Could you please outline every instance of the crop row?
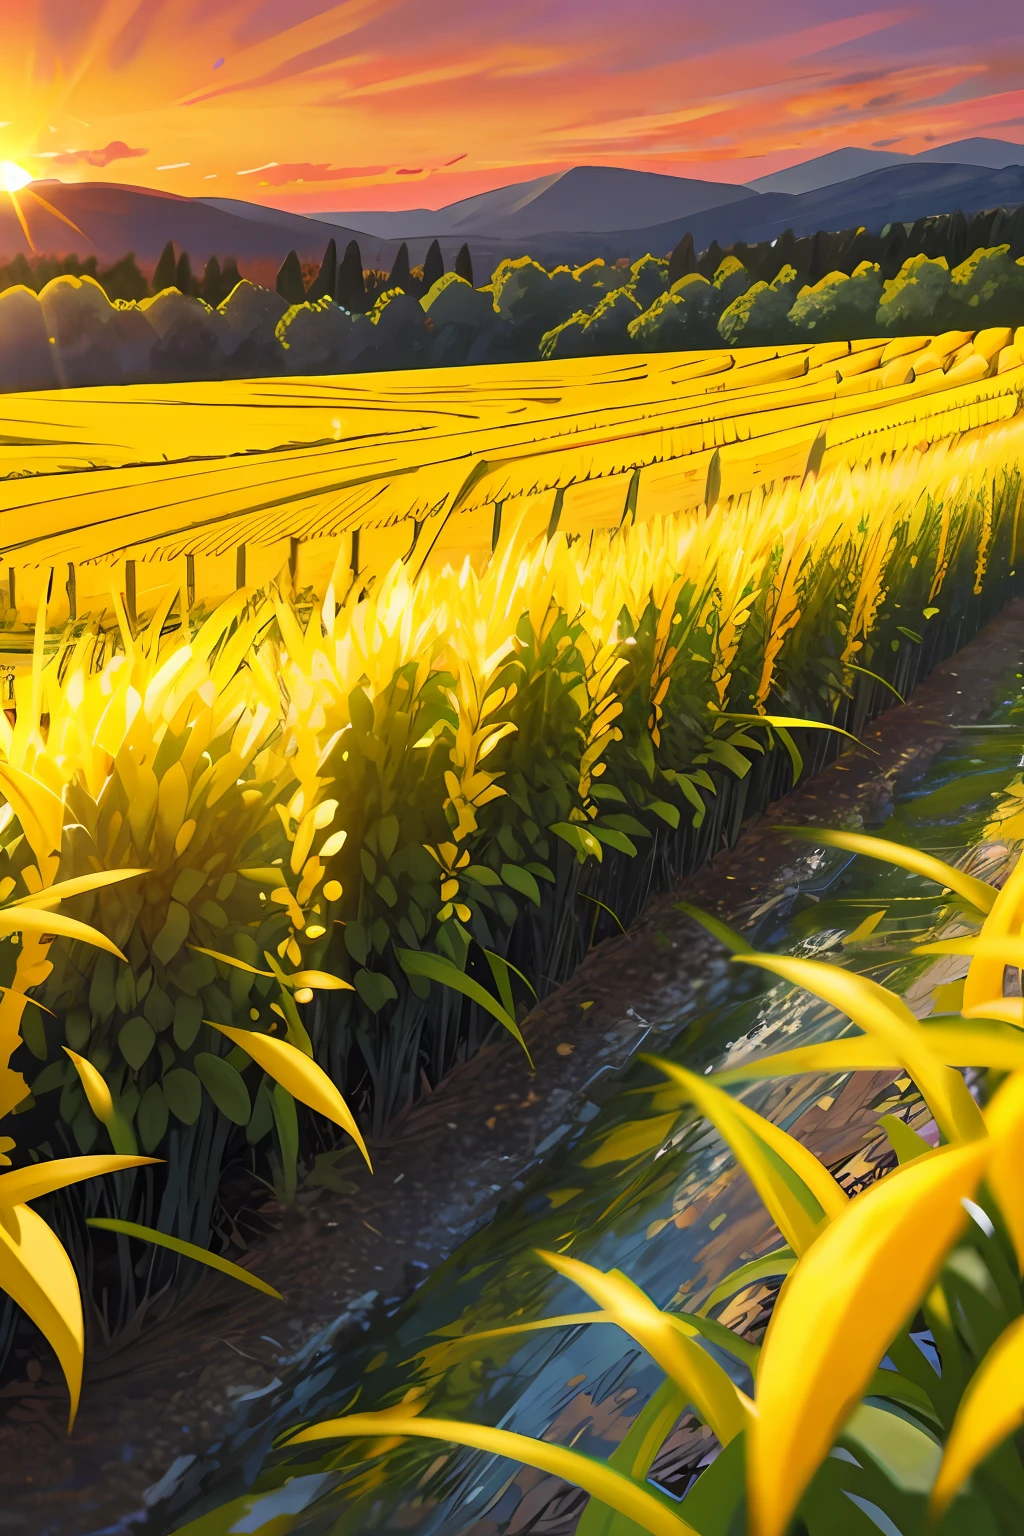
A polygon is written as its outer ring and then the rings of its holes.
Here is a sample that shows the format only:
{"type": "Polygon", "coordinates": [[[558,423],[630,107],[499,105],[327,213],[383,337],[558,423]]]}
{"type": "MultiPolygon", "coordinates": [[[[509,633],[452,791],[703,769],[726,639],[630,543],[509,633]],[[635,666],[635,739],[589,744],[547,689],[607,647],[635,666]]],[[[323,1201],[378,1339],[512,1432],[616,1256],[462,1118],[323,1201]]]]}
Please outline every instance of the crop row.
{"type": "Polygon", "coordinates": [[[10,569],[0,592],[0,612],[26,645],[40,597],[50,587],[51,623],[103,613],[115,587],[134,621],[169,580],[183,588],[185,606],[211,605],[240,588],[259,589],[280,575],[298,592],[322,596],[334,573],[336,590],[385,572],[400,557],[414,570],[488,557],[501,526],[519,522],[530,537],[557,528],[573,539],[701,506],[730,505],[803,476],[946,439],[1016,415],[1024,379],[1020,340],[1008,327],[885,340],[474,368],[431,377],[413,372],[355,380],[297,380],[286,388],[260,381],[119,389],[113,434],[109,391],[26,396],[18,401],[18,429],[0,449],[5,508],[0,514],[0,562],[10,569]]]}
{"type": "MultiPolygon", "coordinates": [[[[224,1027],[305,1043],[370,1128],[376,1128],[499,1024],[514,1033],[530,992],[571,971],[606,906],[627,922],[652,886],[688,869],[737,832],[744,811],[782,790],[833,724],[859,730],[886,681],[901,691],[1012,592],[1021,503],[1021,426],[1014,421],[948,444],[839,469],[742,500],[595,529],[587,540],[503,514],[494,552],[434,568],[400,560],[370,582],[338,578],[321,602],[298,601],[286,579],[241,591],[205,617],[174,582],[134,624],[114,593],[114,624],[77,621],[47,658],[43,609],[33,658],[0,722],[3,791],[0,890],[43,902],[55,881],[132,868],[145,874],[71,898],[66,911],[104,933],[126,958],[52,936],[51,919],[0,947],[0,1091],[19,1158],[105,1150],[110,1124],[168,1164],[89,1183],[59,1198],[54,1215],[112,1329],[126,1323],[142,1293],[112,1277],[131,1273],[83,1242],[80,1215],[140,1221],[186,1241],[208,1241],[225,1165],[245,1160],[287,1200],[308,1162],[334,1145],[314,1116],[296,1117],[249,1052],[224,1037],[224,1027]],[[64,1045],[100,1076],[112,1110],[104,1119],[64,1045]],[[305,976],[335,978],[335,991],[309,990],[305,976]]],[[[161,1253],[147,1275],[159,1288],[181,1261],[161,1253]]]]}

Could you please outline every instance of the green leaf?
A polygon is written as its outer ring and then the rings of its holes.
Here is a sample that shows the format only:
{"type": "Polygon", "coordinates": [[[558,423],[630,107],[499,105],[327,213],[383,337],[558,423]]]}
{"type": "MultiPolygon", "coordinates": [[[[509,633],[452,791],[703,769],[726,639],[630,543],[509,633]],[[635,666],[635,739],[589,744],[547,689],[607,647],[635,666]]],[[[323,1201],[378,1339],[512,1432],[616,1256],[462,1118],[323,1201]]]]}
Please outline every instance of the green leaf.
{"type": "Polygon", "coordinates": [[[400,828],[398,817],[392,815],[388,815],[381,818],[377,825],[377,840],[379,849],[385,861],[390,860],[397,845],[400,828]]]}
{"type": "Polygon", "coordinates": [[[386,975],[363,968],[356,971],[353,978],[355,988],[365,1005],[375,1014],[389,1002],[398,998],[397,990],[391,978],[386,975]]]}
{"type": "Polygon", "coordinates": [[[647,803],[647,808],[674,829],[678,828],[680,820],[680,810],[669,802],[662,800],[654,800],[647,803]]]}
{"type": "Polygon", "coordinates": [[[539,907],[542,903],[538,884],[534,876],[523,869],[510,863],[506,863],[501,866],[501,878],[505,884],[522,894],[539,907]]]}
{"type": "Polygon", "coordinates": [[[190,916],[186,907],[173,899],[169,906],[166,921],[152,944],[152,954],[166,966],[178,952],[188,936],[190,923],[190,916]]]}
{"type": "Polygon", "coordinates": [[[135,1116],[135,1123],[143,1150],[147,1153],[152,1153],[162,1140],[167,1128],[168,1120],[168,1106],[163,1092],[159,1083],[154,1083],[144,1092],[135,1116]]]}
{"type": "Polygon", "coordinates": [[[239,1072],[223,1058],[208,1052],[199,1052],[194,1059],[195,1070],[218,1110],[237,1125],[246,1125],[251,1115],[251,1104],[248,1089],[239,1072]]]}
{"type": "Polygon", "coordinates": [[[625,795],[614,785],[600,781],[591,785],[590,795],[594,800],[606,800],[624,804],[628,803],[625,795]]]}
{"type": "Polygon", "coordinates": [[[742,753],[728,743],[721,741],[714,741],[706,745],[705,750],[708,757],[722,765],[740,779],[744,778],[751,768],[751,763],[742,753]]]}
{"type": "Polygon", "coordinates": [[[201,1026],[203,1009],[200,1001],[197,997],[184,995],[179,996],[174,1005],[174,1019],[173,1034],[175,1043],[182,1052],[188,1050],[194,1042],[201,1026]]]}
{"type": "Polygon", "coordinates": [[[615,830],[610,830],[604,826],[593,825],[592,830],[594,836],[602,843],[618,851],[631,857],[635,857],[637,853],[636,845],[623,833],[615,830]]]}
{"type": "Polygon", "coordinates": [[[294,1199],[297,1183],[298,1149],[299,1145],[297,1112],[294,1098],[281,1084],[275,1083],[270,1094],[273,1117],[278,1136],[278,1144],[282,1163],[285,1203],[290,1204],[294,1199]]]}
{"type": "Polygon", "coordinates": [[[618,916],[610,906],[585,892],[577,892],[578,897],[591,903],[611,916],[623,934],[627,933],[625,928],[618,916]]]}
{"type": "Polygon", "coordinates": [[[110,1231],[163,1247],[232,1277],[279,1300],[285,1299],[280,1293],[266,1282],[237,1265],[202,1248],[146,1226],[114,1218],[87,1218],[86,1226],[110,1231]]]}
{"type": "Polygon", "coordinates": [[[365,963],[369,950],[369,938],[363,925],[356,921],[351,921],[345,926],[344,933],[345,944],[349,954],[361,965],[365,963]]]}
{"type": "Polygon", "coordinates": [[[457,991],[475,1002],[503,1025],[521,1045],[532,1065],[532,1061],[518,1025],[511,1013],[481,985],[443,956],[422,951],[397,950],[396,954],[403,969],[411,976],[421,976],[457,991]]]}
{"type": "Polygon", "coordinates": [[[906,700],[892,684],[878,674],[866,668],[846,661],[843,665],[848,669],[869,677],[874,681],[882,685],[897,698],[901,705],[906,705],[906,700]]]}
{"type": "Polygon", "coordinates": [[[498,873],[486,865],[471,864],[460,872],[460,878],[470,879],[483,886],[488,887],[500,886],[502,882],[498,873]]]}
{"type": "MultiPolygon", "coordinates": [[[[498,955],[487,949],[483,950],[497,984],[499,976],[504,976],[507,984],[509,972],[514,972],[525,986],[535,1000],[537,995],[535,989],[523,972],[504,957],[498,955]]],[[[511,1014],[515,1010],[508,1005],[508,1010],[511,1014]]],[[[510,986],[509,995],[511,996],[510,986]]]]}
{"type": "Polygon", "coordinates": [[[577,823],[552,823],[549,830],[569,845],[577,855],[579,862],[583,863],[588,856],[595,857],[599,862],[604,858],[601,844],[590,831],[577,823]]]}
{"type": "Polygon", "coordinates": [[[752,1260],[740,1266],[723,1279],[706,1299],[700,1310],[701,1314],[706,1314],[719,1302],[737,1294],[748,1286],[767,1278],[774,1278],[788,1274],[796,1263],[796,1255],[790,1247],[784,1246],[763,1257],[752,1260]]]}
{"type": "Polygon", "coordinates": [[[785,749],[791,761],[794,785],[798,782],[802,774],[804,765],[803,758],[790,732],[783,727],[775,727],[775,733],[785,749]]]}
{"type": "Polygon", "coordinates": [[[733,954],[753,953],[753,948],[748,942],[725,922],[705,912],[698,907],[687,902],[678,902],[674,904],[676,910],[688,916],[698,923],[733,954]]]}
{"type": "Polygon", "coordinates": [[[122,1055],[127,1063],[136,1070],[142,1067],[152,1051],[156,1038],[152,1026],[140,1015],[127,1020],[118,1033],[118,1044],[122,1055]]]}
{"type": "Polygon", "coordinates": [[[207,881],[206,871],[187,866],[181,870],[176,879],[171,893],[173,900],[187,906],[205,885],[207,881]]]}
{"type": "Polygon", "coordinates": [[[600,824],[602,828],[609,827],[617,831],[634,837],[649,838],[651,834],[647,827],[635,817],[627,814],[614,813],[604,816],[600,824]]]}

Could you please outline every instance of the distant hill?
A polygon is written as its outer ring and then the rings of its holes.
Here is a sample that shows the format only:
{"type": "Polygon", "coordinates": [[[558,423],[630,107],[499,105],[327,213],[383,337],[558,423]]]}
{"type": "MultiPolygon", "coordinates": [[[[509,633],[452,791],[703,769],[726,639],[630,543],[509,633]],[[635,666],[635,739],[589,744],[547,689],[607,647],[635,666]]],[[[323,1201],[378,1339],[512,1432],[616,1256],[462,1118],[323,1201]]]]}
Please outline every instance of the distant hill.
{"type": "Polygon", "coordinates": [[[783,193],[797,195],[861,176],[910,160],[911,156],[887,151],[846,147],[755,179],[747,184],[751,189],[760,193],[783,193]]]}
{"type": "Polygon", "coordinates": [[[924,151],[913,157],[916,161],[935,162],[949,162],[1000,169],[1013,165],[1024,165],[1024,145],[1012,142],[982,137],[974,137],[924,151]]]}
{"type": "Polygon", "coordinates": [[[629,228],[686,216],[750,197],[746,186],[601,166],[578,166],[566,171],[511,185],[455,202],[435,211],[319,213],[317,217],[328,222],[339,221],[387,237],[475,235],[516,238],[553,232],[606,231],[629,228]]]}
{"type": "Polygon", "coordinates": [[[797,195],[826,187],[901,163],[936,163],[968,165],[999,169],[1016,164],[1024,164],[1024,146],[1008,141],[977,137],[933,148],[915,155],[910,155],[881,150],[846,147],[751,181],[747,185],[760,193],[779,192],[797,195]]]}
{"type": "Polygon", "coordinates": [[[819,228],[834,231],[858,225],[877,230],[894,221],[910,222],[929,215],[960,210],[969,213],[996,206],[1015,207],[1024,203],[1024,166],[996,170],[915,160],[803,194],[765,193],[719,208],[654,226],[610,234],[595,232],[577,236],[546,236],[533,239],[529,253],[549,266],[554,262],[578,262],[599,255],[610,261],[624,256],[634,259],[648,251],[661,255],[671,250],[686,233],[691,233],[698,251],[716,239],[722,246],[740,240],[751,242],[773,239],[791,227],[796,235],[814,234],[819,228]]]}
{"type": "MultiPolygon", "coordinates": [[[[245,269],[259,268],[263,280],[294,247],[302,260],[319,261],[332,234],[340,243],[357,236],[357,231],[327,227],[316,219],[226,201],[221,205],[133,186],[99,182],[65,183],[49,181],[30,184],[18,197],[36,250],[50,254],[96,255],[102,267],[132,250],[143,269],[152,269],[168,240],[190,253],[194,269],[212,255],[235,256],[245,269]],[[47,208],[47,203],[78,227],[80,234],[47,208]]],[[[25,249],[26,241],[10,198],[0,198],[0,253],[8,258],[25,249]]],[[[398,242],[371,242],[363,259],[392,259],[398,242]]]]}

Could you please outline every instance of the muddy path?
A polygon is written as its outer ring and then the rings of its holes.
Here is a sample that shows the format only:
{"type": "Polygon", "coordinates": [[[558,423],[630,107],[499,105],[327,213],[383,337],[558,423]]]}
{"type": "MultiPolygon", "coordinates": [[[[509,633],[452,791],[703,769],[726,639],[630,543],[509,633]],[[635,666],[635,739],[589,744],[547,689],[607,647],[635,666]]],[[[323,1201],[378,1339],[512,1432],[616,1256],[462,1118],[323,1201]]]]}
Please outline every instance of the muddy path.
{"type": "MultiPolygon", "coordinates": [[[[9,1381],[0,1396],[0,1529],[35,1536],[81,1536],[132,1531],[144,1522],[144,1510],[174,1488],[201,1452],[222,1436],[240,1402],[271,1389],[325,1346],[362,1330],[371,1314],[393,1309],[521,1184],[531,1168],[568,1133],[597,1078],[618,1072],[654,1023],[678,1016],[699,989],[717,953],[674,908],[683,888],[656,897],[626,935],[598,945],[571,980],[536,1009],[522,1026],[537,1068],[532,1075],[514,1042],[501,1040],[455,1071],[373,1146],[373,1178],[351,1163],[342,1170],[351,1191],[305,1190],[292,1210],[261,1209],[262,1232],[238,1256],[287,1297],[281,1304],[214,1276],[205,1276],[176,1309],[113,1349],[91,1336],[80,1417],[70,1438],[65,1429],[66,1393],[49,1358],[25,1358],[22,1378],[9,1381]]],[[[1019,600],[919,687],[910,703],[882,715],[865,739],[791,796],[749,823],[736,847],[685,883],[685,896],[740,926],[755,913],[792,895],[809,856],[806,847],[788,843],[775,829],[786,822],[874,825],[884,818],[897,786],[915,779],[963,727],[989,716],[1024,660],[1024,600],[1019,600]]]]}

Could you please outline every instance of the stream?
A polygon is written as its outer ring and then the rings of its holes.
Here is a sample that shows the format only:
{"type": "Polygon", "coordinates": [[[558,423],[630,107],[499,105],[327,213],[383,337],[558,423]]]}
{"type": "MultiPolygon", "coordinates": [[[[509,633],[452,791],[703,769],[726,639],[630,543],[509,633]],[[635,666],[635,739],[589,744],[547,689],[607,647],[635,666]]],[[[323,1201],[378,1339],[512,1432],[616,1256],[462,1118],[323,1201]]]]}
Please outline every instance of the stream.
{"type": "MultiPolygon", "coordinates": [[[[325,1350],[240,1407],[231,1434],[186,1468],[142,1526],[145,1536],[398,1536],[572,1536],[587,1496],[558,1480],[494,1457],[433,1442],[324,1442],[287,1451],[273,1449],[274,1439],[300,1423],[393,1405],[409,1393],[430,1417],[461,1418],[559,1441],[604,1459],[663,1378],[645,1355],[615,1326],[575,1325],[460,1347],[457,1335],[593,1309],[589,1300],[536,1257],[536,1248],[566,1252],[602,1269],[620,1268],[661,1306],[697,1308],[724,1274],[778,1244],[777,1233],[716,1133],[688,1112],[681,1116],[659,1094],[660,1075],[637,1054],[646,1051],[709,1073],[757,1054],[833,1038],[852,1028],[834,1010],[787,984],[728,962],[724,952],[689,1005],[671,1020],[643,1030],[626,1068],[593,1080],[572,1130],[505,1199],[495,1215],[391,1314],[378,1299],[355,1339],[325,1350]]],[[[937,986],[948,987],[938,1006],[952,1008],[967,961],[914,957],[909,949],[962,917],[955,901],[924,880],[870,860],[809,846],[802,883],[759,910],[745,935],[758,949],[829,958],[870,974],[901,993],[919,1016],[933,1010],[937,986]]],[[[1024,694],[1018,673],[988,725],[958,729],[956,738],[898,798],[883,833],[993,878],[1024,835],[1024,694]]],[[[748,1085],[743,1099],[807,1141],[852,1190],[875,1178],[888,1149],[873,1129],[879,1113],[902,1107],[924,1124],[912,1085],[887,1073],[832,1079],[819,1076],[748,1085]]],[[[681,1498],[717,1446],[706,1429],[685,1415],[664,1445],[650,1476],[666,1493],[681,1498]]],[[[730,1305],[722,1320],[758,1332],[773,1293],[766,1285],[730,1305]]]]}

